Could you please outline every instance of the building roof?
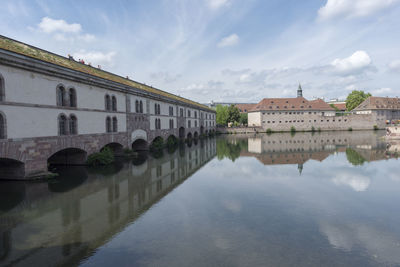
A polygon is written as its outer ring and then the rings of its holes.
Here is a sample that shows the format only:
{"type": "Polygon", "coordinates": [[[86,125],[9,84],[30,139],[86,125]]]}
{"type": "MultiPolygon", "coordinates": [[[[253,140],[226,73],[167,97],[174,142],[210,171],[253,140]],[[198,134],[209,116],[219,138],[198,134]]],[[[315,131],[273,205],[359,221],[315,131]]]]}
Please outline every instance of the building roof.
{"type": "Polygon", "coordinates": [[[346,109],[346,103],[332,103],[335,107],[342,111],[345,111],[346,109]]]}
{"type": "Polygon", "coordinates": [[[240,112],[245,112],[245,113],[254,108],[256,104],[237,104],[234,106],[238,108],[240,112]]]}
{"type": "Polygon", "coordinates": [[[400,110],[400,99],[396,97],[397,98],[381,97],[376,97],[372,96],[367,98],[367,99],[354,109],[355,110],[385,110],[389,109],[391,110],[395,109],[396,110],[400,110]]]}
{"type": "Polygon", "coordinates": [[[162,96],[189,104],[194,105],[207,110],[214,111],[208,107],[199,103],[155,88],[117,75],[79,62],[35,47],[0,35],[0,49],[1,49],[19,54],[39,60],[77,71],[111,81],[146,91],[147,92],[162,96]]]}
{"type": "Polygon", "coordinates": [[[265,98],[257,104],[250,110],[251,112],[262,111],[286,111],[311,110],[335,111],[332,107],[331,107],[321,99],[314,100],[310,101],[301,96],[296,98],[265,98]]]}

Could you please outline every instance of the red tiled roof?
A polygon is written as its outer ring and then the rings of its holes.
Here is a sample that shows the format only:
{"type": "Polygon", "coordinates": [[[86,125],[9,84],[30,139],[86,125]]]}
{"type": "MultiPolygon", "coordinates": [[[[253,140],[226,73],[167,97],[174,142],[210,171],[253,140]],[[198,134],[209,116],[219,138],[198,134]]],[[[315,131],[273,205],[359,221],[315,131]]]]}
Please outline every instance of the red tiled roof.
{"type": "Polygon", "coordinates": [[[309,101],[303,97],[298,97],[296,98],[265,98],[257,104],[256,104],[254,108],[249,111],[253,111],[251,112],[258,111],[267,111],[269,110],[274,111],[297,110],[295,111],[302,110],[316,110],[333,111],[335,110],[322,100],[320,99],[309,101]]]}
{"type": "Polygon", "coordinates": [[[346,109],[346,103],[333,103],[333,105],[337,108],[342,111],[345,111],[346,109]]]}
{"type": "Polygon", "coordinates": [[[244,112],[245,113],[254,108],[256,104],[237,104],[234,106],[238,108],[240,112],[244,112]]]}
{"type": "Polygon", "coordinates": [[[400,110],[400,99],[398,98],[378,97],[370,96],[372,97],[369,97],[357,107],[353,110],[376,110],[391,109],[400,110]]]}

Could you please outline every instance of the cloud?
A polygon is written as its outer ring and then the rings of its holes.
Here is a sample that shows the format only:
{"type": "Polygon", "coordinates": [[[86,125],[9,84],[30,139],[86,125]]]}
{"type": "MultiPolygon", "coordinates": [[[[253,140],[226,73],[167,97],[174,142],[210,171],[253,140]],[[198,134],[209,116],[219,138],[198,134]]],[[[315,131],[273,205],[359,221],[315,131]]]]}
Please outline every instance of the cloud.
{"type": "Polygon", "coordinates": [[[379,89],[373,90],[372,93],[374,96],[376,95],[380,96],[379,95],[383,96],[384,94],[385,96],[391,94],[393,92],[391,88],[381,88],[379,89]]]}
{"type": "Polygon", "coordinates": [[[116,54],[116,52],[111,52],[105,53],[93,51],[89,51],[81,50],[81,51],[74,53],[73,56],[76,60],[83,59],[86,63],[90,63],[95,66],[96,65],[109,65],[109,66],[113,64],[113,59],[116,54]]]}
{"type": "Polygon", "coordinates": [[[372,68],[372,61],[369,55],[364,51],[357,51],[350,56],[351,57],[344,58],[342,59],[338,58],[333,61],[332,61],[331,65],[333,73],[344,76],[360,74],[367,70],[371,70],[372,68]]]}
{"type": "Polygon", "coordinates": [[[215,10],[220,8],[224,6],[229,6],[230,4],[230,0],[207,0],[207,3],[209,7],[210,8],[215,10]]]}
{"type": "Polygon", "coordinates": [[[348,18],[359,17],[363,17],[371,15],[389,7],[400,1],[398,0],[327,0],[325,5],[319,9],[318,13],[319,19],[324,20],[328,20],[334,18],[341,17],[348,18]]]}
{"type": "Polygon", "coordinates": [[[390,71],[393,72],[395,72],[400,73],[400,60],[395,60],[391,62],[390,62],[388,66],[390,71]]]}
{"type": "Polygon", "coordinates": [[[46,33],[60,32],[69,33],[78,33],[82,31],[82,29],[81,25],[76,23],[70,24],[63,20],[58,20],[52,19],[48,17],[44,17],[38,25],[39,29],[46,33]]]}
{"type": "Polygon", "coordinates": [[[171,83],[175,82],[181,78],[181,75],[179,74],[174,75],[168,72],[161,71],[161,72],[152,73],[150,74],[150,78],[156,80],[160,80],[166,83],[171,83]]]}
{"type": "Polygon", "coordinates": [[[216,45],[221,48],[223,47],[232,46],[233,46],[239,43],[239,38],[237,34],[230,34],[232,35],[222,38],[221,41],[216,45]]]}
{"type": "Polygon", "coordinates": [[[370,184],[370,180],[368,177],[356,174],[350,175],[346,173],[339,173],[332,180],[334,184],[339,185],[346,185],[350,187],[355,191],[358,192],[366,191],[370,184]]]}

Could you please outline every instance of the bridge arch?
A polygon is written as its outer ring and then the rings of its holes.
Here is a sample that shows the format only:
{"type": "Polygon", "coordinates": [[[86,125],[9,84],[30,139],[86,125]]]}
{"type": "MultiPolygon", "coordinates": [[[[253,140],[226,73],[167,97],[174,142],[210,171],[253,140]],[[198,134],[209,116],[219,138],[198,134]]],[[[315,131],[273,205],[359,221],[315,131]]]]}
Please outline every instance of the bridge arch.
{"type": "Polygon", "coordinates": [[[79,148],[69,147],[71,148],[66,148],[58,151],[54,153],[49,157],[47,161],[49,165],[84,165],[86,161],[87,157],[87,152],[84,150],[79,148]]]}
{"type": "Polygon", "coordinates": [[[123,147],[124,149],[123,145],[117,142],[111,142],[113,143],[109,143],[102,147],[100,151],[101,151],[106,148],[110,148],[114,154],[115,156],[119,156],[123,155],[123,147]]]}
{"type": "Polygon", "coordinates": [[[146,141],[143,139],[137,139],[132,143],[132,147],[131,145],[133,151],[144,151],[148,150],[148,145],[147,141],[146,141]]]}
{"type": "Polygon", "coordinates": [[[135,142],[137,139],[141,139],[147,142],[148,140],[147,132],[141,129],[136,129],[138,130],[133,131],[131,135],[131,143],[135,142]]]}
{"type": "Polygon", "coordinates": [[[18,160],[9,158],[0,158],[0,179],[11,180],[24,178],[25,174],[25,164],[22,162],[18,160]]]}
{"type": "Polygon", "coordinates": [[[192,134],[190,131],[187,135],[187,139],[190,140],[192,139],[192,134]]]}
{"type": "Polygon", "coordinates": [[[195,138],[193,139],[198,139],[198,132],[196,130],[193,136],[195,138]]]}

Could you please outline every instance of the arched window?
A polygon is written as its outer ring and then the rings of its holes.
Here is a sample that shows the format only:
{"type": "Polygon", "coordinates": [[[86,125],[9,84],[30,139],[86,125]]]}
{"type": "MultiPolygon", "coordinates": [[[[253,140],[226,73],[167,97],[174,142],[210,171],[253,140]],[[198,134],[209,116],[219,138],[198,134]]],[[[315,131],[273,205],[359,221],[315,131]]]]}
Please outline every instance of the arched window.
{"type": "Polygon", "coordinates": [[[58,125],[59,131],[59,135],[67,135],[67,117],[63,114],[61,114],[58,119],[58,125]]]}
{"type": "Polygon", "coordinates": [[[108,117],[106,119],[106,132],[109,133],[112,131],[111,124],[111,119],[112,118],[108,117]]]}
{"type": "Polygon", "coordinates": [[[77,128],[77,119],[75,115],[71,115],[69,119],[69,133],[72,135],[76,135],[78,133],[77,128]]]}
{"type": "Polygon", "coordinates": [[[135,111],[136,113],[140,113],[140,109],[139,102],[137,99],[135,102],[135,111]]]}
{"type": "Polygon", "coordinates": [[[6,139],[6,120],[4,115],[0,112],[0,139],[6,139]]]}
{"type": "Polygon", "coordinates": [[[113,117],[112,122],[113,130],[112,128],[113,132],[118,132],[118,122],[116,117],[113,117]]]}
{"type": "Polygon", "coordinates": [[[109,111],[110,109],[111,111],[111,100],[109,95],[107,93],[105,96],[105,110],[109,111]]]}
{"type": "Polygon", "coordinates": [[[5,86],[4,79],[0,73],[0,101],[4,101],[5,99],[5,86]]]}
{"type": "Polygon", "coordinates": [[[57,105],[60,106],[65,106],[67,104],[66,101],[66,92],[64,86],[61,85],[57,87],[57,105]]]}
{"type": "Polygon", "coordinates": [[[140,113],[143,113],[143,103],[144,102],[140,101],[140,113]]]}
{"type": "Polygon", "coordinates": [[[188,128],[191,128],[191,121],[189,119],[188,124],[188,128]]]}
{"type": "Polygon", "coordinates": [[[117,111],[117,100],[115,96],[112,96],[112,111],[117,111]]]}
{"type": "Polygon", "coordinates": [[[74,88],[70,88],[69,91],[69,106],[72,107],[77,107],[77,101],[76,90],[74,88]]]}

